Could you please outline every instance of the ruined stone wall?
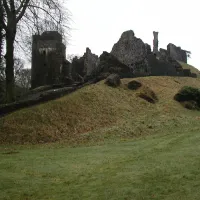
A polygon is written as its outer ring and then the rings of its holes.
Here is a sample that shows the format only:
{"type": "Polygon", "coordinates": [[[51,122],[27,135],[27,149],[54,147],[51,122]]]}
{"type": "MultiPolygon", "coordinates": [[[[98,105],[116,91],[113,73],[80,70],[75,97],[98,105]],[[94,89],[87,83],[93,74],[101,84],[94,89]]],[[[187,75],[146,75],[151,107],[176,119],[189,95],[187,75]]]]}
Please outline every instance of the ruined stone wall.
{"type": "Polygon", "coordinates": [[[168,56],[168,51],[164,49],[160,48],[159,55],[159,59],[165,61],[168,59],[169,55],[168,56]]]}
{"type": "Polygon", "coordinates": [[[84,80],[83,78],[85,74],[84,73],[84,65],[85,57],[83,56],[79,58],[78,57],[74,57],[71,64],[71,72],[72,78],[74,81],[83,82],[84,80]]]}
{"type": "Polygon", "coordinates": [[[150,72],[150,68],[149,70],[147,59],[147,51],[146,47],[144,43],[141,39],[135,37],[134,32],[131,30],[124,32],[118,42],[114,45],[112,49],[111,54],[115,56],[118,60],[132,69],[133,73],[140,75],[148,75],[150,72]]]}
{"type": "Polygon", "coordinates": [[[145,43],[145,46],[147,55],[151,54],[151,46],[149,44],[145,43]]]}
{"type": "Polygon", "coordinates": [[[67,60],[65,61],[64,62],[62,67],[62,71],[61,73],[62,75],[61,74],[62,78],[66,77],[71,78],[71,63],[67,60]]]}
{"type": "Polygon", "coordinates": [[[62,37],[58,32],[52,31],[53,32],[49,31],[48,32],[44,32],[41,36],[39,35],[34,35],[32,41],[32,65],[31,82],[32,88],[38,87],[43,85],[52,84],[58,83],[60,78],[61,72],[62,67],[66,57],[66,50],[65,46],[62,42],[62,37]]]}
{"type": "Polygon", "coordinates": [[[185,63],[187,63],[187,54],[185,50],[183,50],[179,47],[175,46],[175,45],[170,43],[169,45],[168,43],[167,49],[168,53],[173,59],[184,62],[185,63]]]}
{"type": "Polygon", "coordinates": [[[98,56],[92,53],[90,49],[88,48],[86,48],[86,51],[82,57],[78,58],[75,57],[72,62],[71,69],[72,74],[72,78],[76,80],[76,81],[81,80],[86,80],[91,78],[95,76],[97,71],[98,63],[98,56]]]}
{"type": "Polygon", "coordinates": [[[88,48],[86,48],[86,52],[84,56],[85,57],[84,64],[84,70],[85,76],[89,77],[90,76],[94,75],[96,70],[97,70],[97,66],[98,56],[94,54],[92,54],[91,50],[88,48]]]}
{"type": "Polygon", "coordinates": [[[151,68],[151,76],[177,76],[177,73],[175,68],[171,63],[164,61],[166,60],[161,60],[157,59],[155,55],[153,54],[149,55],[148,56],[148,61],[149,65],[151,68]]]}

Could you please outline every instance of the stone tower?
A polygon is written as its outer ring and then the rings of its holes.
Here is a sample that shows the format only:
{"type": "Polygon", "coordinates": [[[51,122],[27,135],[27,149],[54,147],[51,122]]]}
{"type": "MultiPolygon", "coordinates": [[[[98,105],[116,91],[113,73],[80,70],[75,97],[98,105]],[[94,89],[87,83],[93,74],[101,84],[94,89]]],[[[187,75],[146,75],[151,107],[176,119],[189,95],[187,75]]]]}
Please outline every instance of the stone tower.
{"type": "Polygon", "coordinates": [[[32,58],[31,79],[31,87],[34,88],[44,85],[48,85],[55,84],[59,82],[63,65],[66,59],[66,48],[64,44],[62,42],[62,36],[56,31],[47,31],[40,35],[33,35],[32,40],[32,58]]]}
{"type": "Polygon", "coordinates": [[[154,38],[153,43],[153,53],[156,54],[158,53],[158,43],[159,45],[158,38],[158,32],[155,32],[154,30],[153,34],[154,38]]]}

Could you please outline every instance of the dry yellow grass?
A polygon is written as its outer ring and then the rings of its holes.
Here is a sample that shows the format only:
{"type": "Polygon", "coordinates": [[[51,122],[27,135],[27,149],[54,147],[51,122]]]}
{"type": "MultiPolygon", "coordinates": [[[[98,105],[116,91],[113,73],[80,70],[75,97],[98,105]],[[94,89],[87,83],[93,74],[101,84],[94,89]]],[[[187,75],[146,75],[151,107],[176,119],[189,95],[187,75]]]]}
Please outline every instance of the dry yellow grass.
{"type": "Polygon", "coordinates": [[[0,119],[0,143],[13,143],[17,144],[34,143],[43,143],[48,142],[63,141],[70,144],[79,143],[84,143],[90,141],[102,141],[106,139],[121,138],[127,138],[150,134],[158,132],[163,132],[172,130],[176,127],[185,128],[198,129],[200,116],[200,112],[187,110],[178,103],[172,99],[181,87],[188,85],[200,88],[200,79],[181,77],[145,77],[135,79],[153,90],[158,98],[158,103],[152,104],[147,102],[136,95],[137,91],[129,90],[126,86],[131,79],[122,79],[122,85],[118,88],[114,88],[106,86],[103,81],[96,84],[85,87],[71,94],[56,100],[36,106],[20,110],[0,119]]]}

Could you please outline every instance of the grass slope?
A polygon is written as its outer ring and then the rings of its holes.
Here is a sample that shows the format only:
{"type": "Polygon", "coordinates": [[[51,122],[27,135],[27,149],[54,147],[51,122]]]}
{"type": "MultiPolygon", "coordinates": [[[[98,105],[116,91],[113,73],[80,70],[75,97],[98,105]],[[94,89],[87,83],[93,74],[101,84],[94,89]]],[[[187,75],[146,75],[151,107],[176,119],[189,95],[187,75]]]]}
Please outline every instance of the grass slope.
{"type": "Polygon", "coordinates": [[[55,200],[90,199],[103,200],[107,199],[112,200],[124,200],[128,199],[143,200],[148,200],[152,199],[159,200],[190,200],[199,200],[200,192],[200,131],[190,132],[185,131],[180,134],[176,134],[174,130],[170,134],[163,136],[162,133],[133,141],[89,147],[66,148],[63,144],[51,147],[51,145],[31,146],[30,148],[17,146],[15,149],[0,147],[0,161],[0,181],[0,200],[33,200],[37,199],[44,200],[50,199],[55,200]]]}
{"type": "Polygon", "coordinates": [[[90,85],[60,99],[36,106],[18,111],[0,119],[0,143],[14,143],[16,144],[52,142],[59,141],[72,145],[89,143],[96,144],[97,142],[112,141],[118,139],[124,139],[147,135],[155,133],[168,133],[174,129],[178,132],[182,132],[182,130],[194,131],[200,129],[200,112],[188,110],[184,108],[177,102],[172,99],[180,88],[186,85],[200,88],[200,79],[177,77],[145,77],[136,79],[146,86],[153,90],[158,98],[158,103],[154,104],[149,103],[137,96],[137,91],[132,91],[127,89],[126,84],[133,79],[123,79],[121,88],[112,88],[105,85],[103,81],[94,85],[90,85]]]}
{"type": "Polygon", "coordinates": [[[192,73],[198,74],[197,75],[199,78],[200,76],[200,71],[196,68],[193,66],[186,63],[182,62],[179,61],[179,62],[183,68],[184,69],[190,69],[192,73]]]}

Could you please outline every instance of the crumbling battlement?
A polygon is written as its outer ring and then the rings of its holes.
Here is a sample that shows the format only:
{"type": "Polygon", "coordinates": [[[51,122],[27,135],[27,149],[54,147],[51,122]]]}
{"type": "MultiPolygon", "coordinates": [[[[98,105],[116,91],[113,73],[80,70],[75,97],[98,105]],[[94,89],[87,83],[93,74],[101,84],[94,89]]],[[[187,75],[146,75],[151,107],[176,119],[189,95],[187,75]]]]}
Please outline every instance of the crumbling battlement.
{"type": "Polygon", "coordinates": [[[187,51],[181,49],[181,47],[178,47],[173,44],[169,43],[171,44],[168,44],[167,49],[168,53],[173,59],[184,62],[185,63],[187,63],[187,51]]]}
{"type": "Polygon", "coordinates": [[[177,46],[171,43],[170,42],[167,46],[167,50],[161,49],[158,51],[158,46],[159,42],[158,37],[158,32],[153,31],[153,37],[154,35],[153,44],[153,52],[156,56],[161,57],[162,60],[165,53],[165,58],[166,56],[170,57],[175,60],[181,61],[185,63],[187,63],[187,53],[191,53],[189,51],[183,50],[182,51],[181,47],[177,47],[177,46]]]}

